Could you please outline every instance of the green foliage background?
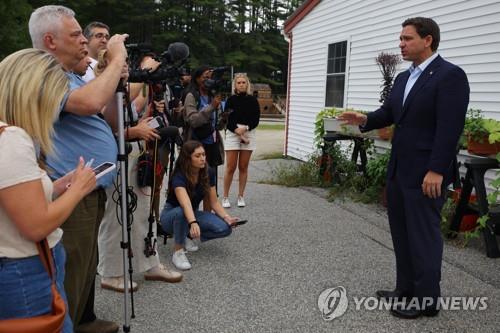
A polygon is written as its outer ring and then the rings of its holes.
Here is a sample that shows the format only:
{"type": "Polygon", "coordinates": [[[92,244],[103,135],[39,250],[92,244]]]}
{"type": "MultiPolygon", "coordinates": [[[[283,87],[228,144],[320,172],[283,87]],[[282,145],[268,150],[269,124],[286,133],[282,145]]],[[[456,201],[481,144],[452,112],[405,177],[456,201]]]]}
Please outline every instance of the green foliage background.
{"type": "Polygon", "coordinates": [[[208,64],[214,66],[233,65],[235,72],[247,72],[253,82],[270,83],[275,93],[283,93],[286,86],[286,78],[288,54],[288,45],[281,33],[283,23],[289,16],[304,0],[125,0],[54,0],[50,1],[32,0],[2,0],[0,4],[0,59],[17,50],[31,46],[28,30],[28,20],[33,9],[49,4],[59,4],[73,9],[82,28],[92,21],[101,21],[109,25],[113,33],[129,33],[129,43],[150,42],[158,53],[164,51],[170,42],[181,41],[189,45],[191,54],[189,66],[193,69],[202,64],[208,64]]]}

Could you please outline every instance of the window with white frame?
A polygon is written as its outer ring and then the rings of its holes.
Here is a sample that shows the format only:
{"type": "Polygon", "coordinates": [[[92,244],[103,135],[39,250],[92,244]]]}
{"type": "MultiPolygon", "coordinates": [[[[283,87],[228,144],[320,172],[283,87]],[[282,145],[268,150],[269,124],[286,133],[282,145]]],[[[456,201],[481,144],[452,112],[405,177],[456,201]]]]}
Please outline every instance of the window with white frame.
{"type": "Polygon", "coordinates": [[[328,45],[328,57],[326,82],[325,107],[343,107],[344,101],[345,74],[346,68],[347,41],[343,41],[328,45]]]}

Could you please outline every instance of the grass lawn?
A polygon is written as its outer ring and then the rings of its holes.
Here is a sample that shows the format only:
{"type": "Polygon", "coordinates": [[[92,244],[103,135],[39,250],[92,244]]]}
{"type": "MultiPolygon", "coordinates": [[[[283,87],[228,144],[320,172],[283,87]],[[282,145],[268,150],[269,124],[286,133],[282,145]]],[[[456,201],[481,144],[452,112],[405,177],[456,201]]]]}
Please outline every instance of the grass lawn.
{"type": "Polygon", "coordinates": [[[257,130],[284,130],[285,128],[285,124],[260,124],[257,128],[257,130]]]}

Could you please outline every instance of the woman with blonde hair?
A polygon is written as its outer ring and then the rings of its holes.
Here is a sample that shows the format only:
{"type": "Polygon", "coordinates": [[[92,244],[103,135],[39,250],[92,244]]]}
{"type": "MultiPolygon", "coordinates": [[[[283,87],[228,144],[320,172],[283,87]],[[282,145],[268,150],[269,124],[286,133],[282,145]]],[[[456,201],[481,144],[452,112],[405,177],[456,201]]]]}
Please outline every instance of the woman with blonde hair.
{"type": "MultiPolygon", "coordinates": [[[[61,242],[62,231],[59,227],[68,217],[79,201],[95,187],[96,179],[92,169],[85,167],[83,159],[74,162],[77,169],[53,183],[38,163],[41,155],[53,152],[51,138],[54,123],[69,91],[68,79],[61,66],[54,57],[44,51],[33,49],[25,49],[6,57],[0,64],[0,257],[0,321],[8,319],[33,317],[50,314],[52,310],[51,280],[42,263],[38,254],[36,243],[46,239],[54,261],[56,287],[68,307],[63,284],[64,278],[65,252],[61,242]]],[[[73,327],[67,310],[62,332],[73,332],[73,327]]]]}
{"type": "Polygon", "coordinates": [[[224,190],[222,204],[223,208],[230,208],[231,206],[228,196],[236,167],[238,165],[239,173],[239,189],[237,203],[238,208],[246,205],[244,198],[244,193],[248,176],[248,166],[252,152],[256,147],[256,137],[255,128],[258,126],[260,118],[260,108],[257,100],[252,93],[250,80],[245,73],[236,73],[232,83],[232,91],[233,95],[229,97],[224,108],[229,114],[227,128],[229,130],[226,134],[225,142],[226,164],[224,179],[224,190]]]}

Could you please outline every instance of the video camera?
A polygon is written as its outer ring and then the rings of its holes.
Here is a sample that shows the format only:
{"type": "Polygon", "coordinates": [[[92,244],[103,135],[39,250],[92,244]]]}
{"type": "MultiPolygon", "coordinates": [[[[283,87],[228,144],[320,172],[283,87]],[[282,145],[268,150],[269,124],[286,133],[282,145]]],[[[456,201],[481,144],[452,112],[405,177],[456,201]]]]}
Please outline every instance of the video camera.
{"type": "Polygon", "coordinates": [[[140,69],[140,60],[143,56],[151,53],[151,45],[142,43],[136,44],[127,44],[126,46],[129,57],[129,82],[136,82],[155,83],[172,81],[178,78],[184,64],[189,54],[189,47],[185,44],[180,42],[176,42],[169,45],[166,51],[165,51],[158,57],[154,57],[156,61],[161,63],[159,67],[154,71],[151,72],[147,69],[140,69]]]}
{"type": "Polygon", "coordinates": [[[205,88],[209,91],[210,95],[214,96],[222,92],[227,89],[227,83],[228,81],[223,79],[224,73],[229,70],[230,70],[230,66],[224,66],[220,67],[216,67],[211,69],[212,74],[211,79],[205,80],[204,83],[205,88]]]}

